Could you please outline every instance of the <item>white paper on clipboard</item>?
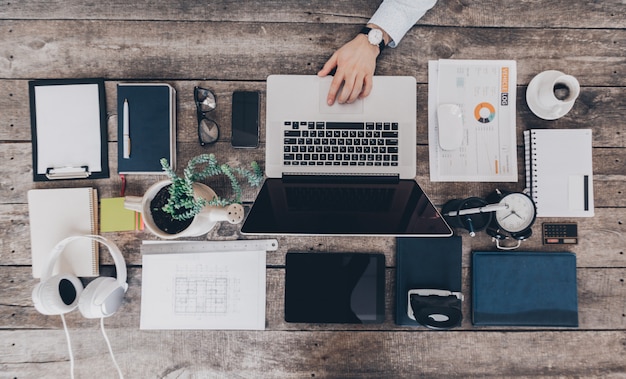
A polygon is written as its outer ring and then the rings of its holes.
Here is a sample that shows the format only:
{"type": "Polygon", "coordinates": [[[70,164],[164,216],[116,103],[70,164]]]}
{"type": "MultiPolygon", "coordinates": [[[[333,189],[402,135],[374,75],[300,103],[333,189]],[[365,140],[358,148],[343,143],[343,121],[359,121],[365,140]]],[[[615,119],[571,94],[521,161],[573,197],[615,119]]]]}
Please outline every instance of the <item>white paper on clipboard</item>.
{"type": "Polygon", "coordinates": [[[518,181],[516,137],[516,62],[508,60],[440,60],[429,62],[429,82],[428,113],[430,181],[489,182],[514,182],[518,181]],[[463,142],[457,150],[442,150],[439,143],[436,107],[440,104],[456,104],[461,107],[463,115],[463,142]]]}
{"type": "Polygon", "coordinates": [[[45,174],[48,168],[77,167],[87,166],[90,171],[97,172],[102,170],[101,162],[100,113],[99,89],[97,84],[76,84],[72,85],[61,85],[39,86],[35,87],[37,130],[36,138],[38,143],[37,168],[37,174],[45,174]]]}

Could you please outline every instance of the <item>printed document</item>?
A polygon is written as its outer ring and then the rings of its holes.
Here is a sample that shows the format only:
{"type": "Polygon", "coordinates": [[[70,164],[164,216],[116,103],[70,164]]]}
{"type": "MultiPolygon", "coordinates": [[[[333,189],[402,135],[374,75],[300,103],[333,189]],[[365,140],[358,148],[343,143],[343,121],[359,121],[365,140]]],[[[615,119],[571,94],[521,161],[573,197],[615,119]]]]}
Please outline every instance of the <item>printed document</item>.
{"type": "Polygon", "coordinates": [[[495,182],[514,182],[518,180],[515,118],[516,114],[516,62],[501,60],[441,60],[429,62],[428,130],[429,136],[430,181],[495,182]],[[439,127],[437,123],[437,107],[442,104],[456,104],[462,109],[463,137],[461,146],[454,150],[443,150],[439,143],[439,127]]]}

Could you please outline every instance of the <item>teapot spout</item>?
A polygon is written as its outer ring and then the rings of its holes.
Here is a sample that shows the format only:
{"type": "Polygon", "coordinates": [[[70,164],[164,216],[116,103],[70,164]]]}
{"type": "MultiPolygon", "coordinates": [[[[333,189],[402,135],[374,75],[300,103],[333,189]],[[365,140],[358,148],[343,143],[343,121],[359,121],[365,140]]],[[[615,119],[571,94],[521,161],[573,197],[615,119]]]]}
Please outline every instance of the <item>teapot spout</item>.
{"type": "Polygon", "coordinates": [[[227,221],[232,224],[237,224],[242,222],[244,217],[244,207],[240,204],[230,204],[230,205],[223,207],[210,206],[205,208],[201,214],[209,220],[214,222],[223,221],[227,221]]]}

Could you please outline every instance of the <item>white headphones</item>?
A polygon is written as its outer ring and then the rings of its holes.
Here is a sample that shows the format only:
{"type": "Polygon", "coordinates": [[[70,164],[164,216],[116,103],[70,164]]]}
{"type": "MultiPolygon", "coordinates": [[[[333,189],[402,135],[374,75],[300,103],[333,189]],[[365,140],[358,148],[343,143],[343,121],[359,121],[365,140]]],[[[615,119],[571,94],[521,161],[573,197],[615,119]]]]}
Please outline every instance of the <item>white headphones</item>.
{"type": "Polygon", "coordinates": [[[128,287],[126,280],[127,275],[125,261],[118,247],[103,237],[95,235],[85,235],[69,237],[61,241],[53,248],[39,284],[33,289],[32,296],[35,308],[41,313],[47,315],[60,315],[70,312],[78,307],[82,315],[87,318],[101,318],[111,316],[120,308],[125,293],[128,287]],[[107,247],[115,263],[117,274],[117,279],[112,277],[97,277],[84,288],[80,280],[74,274],[62,273],[52,276],[55,263],[67,244],[84,237],[101,243],[107,247]]]}

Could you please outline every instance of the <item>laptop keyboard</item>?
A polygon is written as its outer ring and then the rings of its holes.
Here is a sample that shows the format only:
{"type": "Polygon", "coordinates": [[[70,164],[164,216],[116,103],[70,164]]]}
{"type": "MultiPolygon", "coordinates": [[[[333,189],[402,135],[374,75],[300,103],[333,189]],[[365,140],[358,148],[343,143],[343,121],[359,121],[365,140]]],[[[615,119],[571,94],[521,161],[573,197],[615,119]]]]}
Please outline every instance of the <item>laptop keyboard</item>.
{"type": "Polygon", "coordinates": [[[399,130],[397,122],[341,122],[299,121],[284,121],[283,160],[284,165],[317,166],[398,166],[398,152],[399,130]]]}

